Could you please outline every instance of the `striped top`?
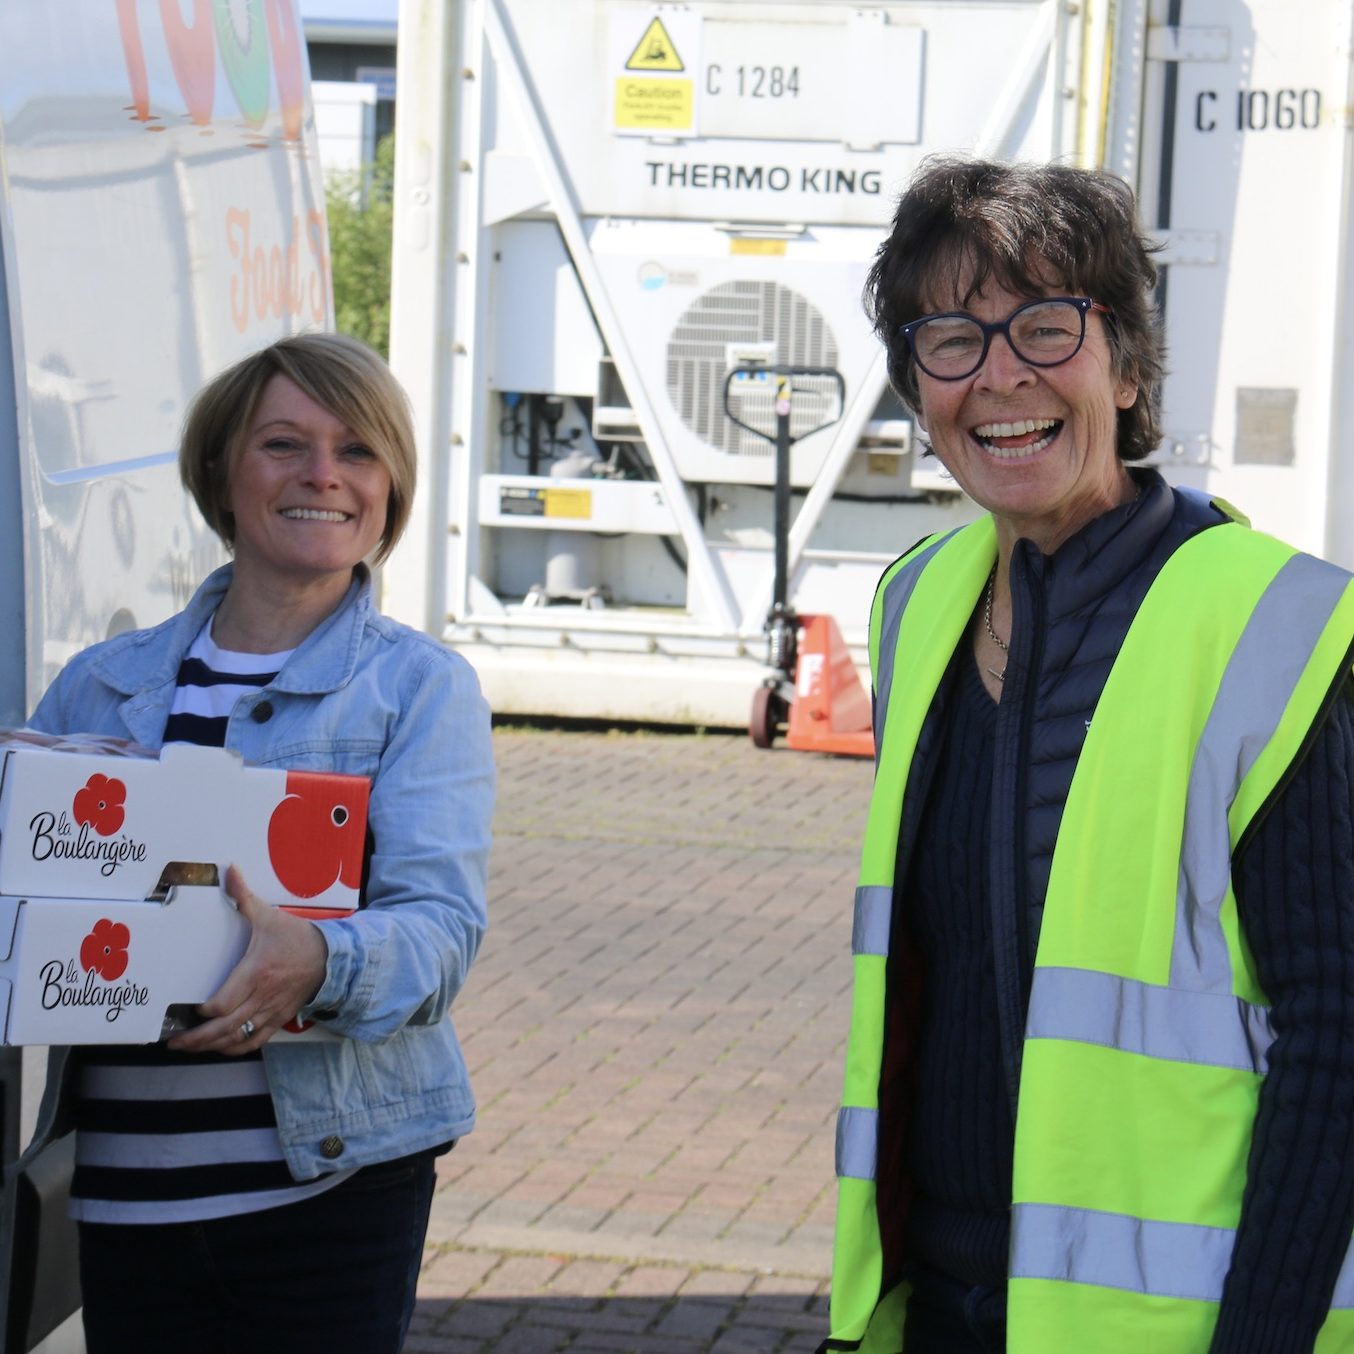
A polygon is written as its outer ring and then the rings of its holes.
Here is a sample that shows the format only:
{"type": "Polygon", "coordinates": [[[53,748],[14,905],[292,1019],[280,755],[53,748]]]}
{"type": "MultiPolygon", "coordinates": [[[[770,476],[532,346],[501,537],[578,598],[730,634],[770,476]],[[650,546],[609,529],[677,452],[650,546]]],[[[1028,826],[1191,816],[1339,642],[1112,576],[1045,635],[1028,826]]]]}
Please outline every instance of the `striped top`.
{"type": "MultiPolygon", "coordinates": [[[[162,1045],[85,1047],[80,1053],[76,1110],[76,1167],[72,1184],[72,1216],[81,1221],[103,1223],[169,1223],[238,1215],[273,1207],[322,1192],[353,1173],[345,1170],[300,1185],[293,1180],[284,1160],[261,1052],[236,1057],[172,1052],[162,1045]]],[[[209,620],[182,660],[164,741],[224,747],[229,716],[240,697],[271,682],[291,652],[261,655],[222,650],[211,639],[209,620]]]]}

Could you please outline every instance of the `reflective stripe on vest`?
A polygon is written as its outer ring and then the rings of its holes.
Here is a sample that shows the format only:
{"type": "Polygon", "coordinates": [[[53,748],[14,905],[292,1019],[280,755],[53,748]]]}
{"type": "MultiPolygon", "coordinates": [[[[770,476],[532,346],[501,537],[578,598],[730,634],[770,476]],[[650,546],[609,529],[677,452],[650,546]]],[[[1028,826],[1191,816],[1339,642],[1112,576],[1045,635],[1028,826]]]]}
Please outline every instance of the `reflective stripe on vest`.
{"type": "Polygon", "coordinates": [[[1191,769],[1180,864],[1175,939],[1171,965],[1171,980],[1214,991],[1230,991],[1233,970],[1218,919],[1230,882],[1231,853],[1236,841],[1224,830],[1236,791],[1273,735],[1311,655],[1345,591],[1349,576],[1329,564],[1305,555],[1289,557],[1260,598],[1226,666],[1191,769]]]}
{"type": "MultiPolygon", "coordinates": [[[[1295,758],[1349,654],[1354,598],[1348,575],[1238,526],[1221,526],[1196,535],[1166,564],[1137,615],[1094,713],[1067,802],[1051,875],[1029,1017],[1017,1132],[1008,1349],[1015,1354],[1058,1348],[1139,1349],[1148,1330],[1162,1352],[1206,1348],[1238,1215],[1251,1122],[1272,1031],[1238,928],[1229,867],[1237,843],[1295,758]],[[1216,1136],[1206,1115],[1194,1126],[1196,1102],[1224,1127],[1216,1136]]],[[[857,985],[837,1150],[842,1202],[834,1260],[832,1330],[842,1349],[902,1343],[898,1307],[850,1276],[882,1272],[873,1182],[878,1130],[877,1096],[863,1093],[863,1073],[879,1070],[879,1049],[860,1048],[861,1039],[882,1038],[885,964],[903,789],[920,726],[989,571],[995,544],[987,521],[925,544],[887,576],[876,599],[871,638],[883,736],[853,925],[857,985]]],[[[1333,1312],[1317,1348],[1323,1352],[1350,1335],[1354,1313],[1333,1312]]],[[[1336,1306],[1348,1303],[1354,1280],[1342,1276],[1336,1306]]]]}
{"type": "MultiPolygon", "coordinates": [[[[1012,1278],[1034,1277],[1127,1290],[1141,1294],[1218,1302],[1230,1264],[1235,1237],[1234,1230],[1148,1220],[1083,1210],[1025,1204],[1014,1215],[1012,1278]],[[1028,1267],[1031,1260],[1040,1261],[1037,1268],[1028,1267]]],[[[1354,1309],[1354,1253],[1347,1251],[1335,1288],[1332,1307],[1338,1310],[1354,1309]]]]}
{"type": "Polygon", "coordinates": [[[902,560],[896,572],[883,580],[878,629],[872,626],[871,665],[876,678],[876,697],[874,711],[874,735],[876,748],[882,746],[890,698],[893,669],[892,662],[881,665],[878,660],[879,653],[892,654],[895,650],[902,617],[923,570],[943,544],[955,534],[956,530],[928,539],[902,560]]]}
{"type": "Polygon", "coordinates": [[[971,614],[971,605],[957,609],[953,604],[951,580],[928,567],[937,557],[955,561],[962,571],[972,576],[975,602],[995,557],[995,529],[989,517],[943,536],[926,541],[888,570],[876,594],[870,625],[870,649],[876,699],[876,782],[870,805],[859,884],[891,886],[895,864],[899,818],[907,773],[927,706],[894,699],[895,656],[901,651],[914,657],[908,676],[933,693],[971,614]]]}
{"type": "Polygon", "coordinates": [[[861,886],[856,889],[853,919],[852,955],[863,955],[887,956],[892,905],[892,886],[861,886]]]}
{"type": "MultiPolygon", "coordinates": [[[[874,1181],[877,1156],[878,1114],[876,1109],[844,1105],[838,1112],[835,1151],[837,1177],[874,1181]]],[[[853,920],[852,955],[887,957],[891,920],[893,891],[891,886],[861,886],[856,889],[853,920]]]]}
{"type": "Polygon", "coordinates": [[[1267,1070],[1267,1050],[1273,1037],[1267,1009],[1225,993],[1192,992],[1141,983],[1114,975],[1076,969],[1046,968],[1039,970],[1038,993],[1032,993],[1026,1038],[1073,1040],[1153,1057],[1262,1073],[1267,1070]]]}
{"type": "Polygon", "coordinates": [[[846,1106],[838,1110],[835,1149],[836,1173],[838,1177],[874,1181],[876,1173],[878,1126],[878,1112],[874,1109],[846,1106]]]}

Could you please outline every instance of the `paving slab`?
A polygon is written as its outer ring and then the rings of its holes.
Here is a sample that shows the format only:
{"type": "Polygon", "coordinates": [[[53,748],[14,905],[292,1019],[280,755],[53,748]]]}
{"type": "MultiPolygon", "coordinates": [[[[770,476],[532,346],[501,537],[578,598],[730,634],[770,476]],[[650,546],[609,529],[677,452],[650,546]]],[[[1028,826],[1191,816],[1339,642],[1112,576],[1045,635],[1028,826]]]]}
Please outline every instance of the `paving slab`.
{"type": "Polygon", "coordinates": [[[454,1012],[480,1104],[478,1127],[442,1160],[408,1354],[575,1354],[811,1351],[825,1333],[833,1200],[833,1136],[849,1010],[851,902],[872,772],[869,761],[753,748],[746,738],[722,734],[607,733],[501,727],[494,734],[500,781],[490,888],[490,933],[454,1012]]]}

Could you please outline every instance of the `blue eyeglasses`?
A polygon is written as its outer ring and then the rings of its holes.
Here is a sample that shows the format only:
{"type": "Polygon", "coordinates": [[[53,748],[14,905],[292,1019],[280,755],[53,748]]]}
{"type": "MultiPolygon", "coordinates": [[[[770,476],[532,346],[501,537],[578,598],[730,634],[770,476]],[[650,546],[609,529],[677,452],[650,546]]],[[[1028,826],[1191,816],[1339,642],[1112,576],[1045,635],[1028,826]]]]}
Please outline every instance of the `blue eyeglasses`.
{"type": "Polygon", "coordinates": [[[979,370],[985,360],[993,337],[1002,333],[1016,356],[1031,366],[1054,367],[1074,358],[1084,342],[1087,312],[1093,311],[1112,318],[1112,308],[1086,297],[1053,297],[1034,300],[1017,307],[1004,321],[985,323],[964,312],[948,312],[926,316],[900,327],[898,333],[905,339],[920,369],[935,379],[946,381],[964,379],[979,370]]]}

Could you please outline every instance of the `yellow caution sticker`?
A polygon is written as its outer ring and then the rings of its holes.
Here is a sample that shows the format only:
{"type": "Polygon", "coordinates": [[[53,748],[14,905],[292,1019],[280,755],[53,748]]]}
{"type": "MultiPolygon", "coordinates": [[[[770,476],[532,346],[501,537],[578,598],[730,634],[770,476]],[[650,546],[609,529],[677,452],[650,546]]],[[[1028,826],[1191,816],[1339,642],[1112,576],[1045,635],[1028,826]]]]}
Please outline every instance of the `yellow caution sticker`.
{"type": "Polygon", "coordinates": [[[784,256],[787,252],[785,239],[733,237],[730,241],[730,251],[732,255],[784,256]]]}
{"type": "Polygon", "coordinates": [[[618,130],[649,130],[661,132],[691,131],[694,123],[694,90],[692,80],[667,77],[647,79],[641,77],[625,76],[615,80],[614,125],[618,130]]]}
{"type": "Polygon", "coordinates": [[[544,492],[546,517],[587,520],[592,517],[592,496],[590,490],[570,488],[547,488],[544,492]]]}
{"type": "Polygon", "coordinates": [[[625,69],[632,71],[653,71],[680,72],[686,69],[661,19],[654,17],[625,63],[625,69]]]}

